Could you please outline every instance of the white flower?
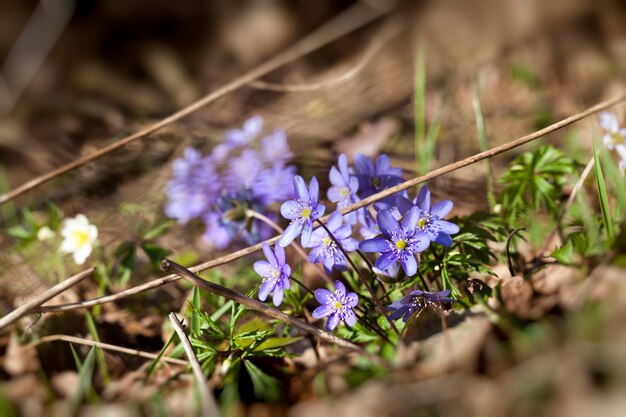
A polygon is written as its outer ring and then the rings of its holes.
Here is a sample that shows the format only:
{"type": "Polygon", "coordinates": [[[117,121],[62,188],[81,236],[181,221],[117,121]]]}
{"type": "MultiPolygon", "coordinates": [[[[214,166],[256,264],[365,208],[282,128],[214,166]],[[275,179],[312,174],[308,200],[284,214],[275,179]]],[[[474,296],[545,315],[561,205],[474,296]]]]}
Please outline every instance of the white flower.
{"type": "Polygon", "coordinates": [[[619,123],[615,114],[608,112],[602,112],[599,116],[599,121],[600,125],[605,132],[603,136],[603,141],[607,149],[612,150],[614,149],[616,145],[626,144],[626,129],[622,128],[620,129],[619,123]]]}
{"type": "Polygon", "coordinates": [[[620,144],[615,146],[615,149],[620,157],[619,168],[622,175],[626,175],[626,144],[620,144]]]}
{"type": "Polygon", "coordinates": [[[72,253],[74,260],[77,265],[82,265],[85,261],[92,251],[93,244],[97,238],[98,231],[95,225],[90,225],[88,219],[83,214],[79,214],[74,218],[65,219],[62,225],[61,234],[64,239],[59,250],[66,253],[72,253]]]}
{"type": "Polygon", "coordinates": [[[46,241],[51,239],[54,238],[55,234],[48,226],[42,226],[38,231],[37,235],[37,239],[40,241],[46,241]]]}

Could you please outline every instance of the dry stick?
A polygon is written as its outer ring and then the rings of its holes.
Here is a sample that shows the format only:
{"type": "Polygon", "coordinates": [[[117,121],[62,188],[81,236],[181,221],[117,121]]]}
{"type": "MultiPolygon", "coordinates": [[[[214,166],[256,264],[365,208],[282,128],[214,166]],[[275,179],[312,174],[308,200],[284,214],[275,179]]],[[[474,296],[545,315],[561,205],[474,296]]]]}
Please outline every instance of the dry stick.
{"type": "Polygon", "coordinates": [[[405,28],[396,18],[389,21],[385,24],[367,47],[362,56],[353,68],[336,77],[315,83],[305,84],[285,84],[268,82],[261,80],[255,80],[249,83],[249,86],[256,89],[288,93],[308,92],[331,87],[348,82],[356,77],[367,65],[372,59],[386,44],[405,30],[405,28]]]}
{"type": "Polygon", "coordinates": [[[344,255],[356,273],[362,283],[366,288],[371,295],[381,313],[386,319],[390,325],[390,326],[399,337],[400,333],[392,320],[388,317],[387,312],[382,304],[382,303],[358,268],[357,266],[343,248],[341,244],[336,238],[332,232],[327,228],[323,221],[317,218],[317,221],[320,225],[326,232],[337,246],[337,247],[344,255]]]}
{"type": "MultiPolygon", "coordinates": [[[[118,352],[150,359],[158,359],[160,355],[138,350],[126,348],[119,346],[109,344],[71,336],[62,334],[58,334],[54,335],[45,336],[35,341],[21,347],[19,349],[28,349],[39,345],[45,343],[56,341],[61,341],[94,347],[106,350],[114,351],[118,352]]],[[[173,364],[186,366],[188,362],[178,359],[161,356],[160,360],[173,364]]]]}
{"type": "Polygon", "coordinates": [[[551,245],[558,231],[559,226],[566,214],[569,209],[573,203],[578,192],[581,189],[584,182],[590,173],[595,163],[594,157],[591,158],[582,173],[581,176],[575,185],[560,213],[557,219],[555,226],[547,238],[545,243],[540,253],[539,254],[539,258],[547,256],[548,247],[551,245]]]}
{"type": "Polygon", "coordinates": [[[182,266],[172,261],[165,259],[160,266],[162,270],[176,273],[195,286],[199,287],[219,296],[232,300],[250,309],[261,313],[267,316],[277,319],[313,335],[330,343],[378,358],[357,345],[322,330],[302,320],[294,318],[279,310],[271,307],[259,301],[250,298],[238,292],[203,279],[182,266]]]}
{"type": "Polygon", "coordinates": [[[169,318],[182,344],[191,365],[193,373],[200,396],[201,402],[201,415],[204,417],[219,416],[219,411],[215,400],[207,388],[206,380],[199,362],[180,322],[175,313],[169,313],[169,318]]]}
{"type": "Polygon", "coordinates": [[[390,10],[375,10],[368,6],[358,3],[319,28],[314,32],[283,52],[236,79],[212,92],[188,106],[165,118],[160,121],[138,131],[115,142],[43,175],[33,179],[10,191],[0,196],[0,205],[5,203],[30,190],[49,181],[58,176],[78,168],[128,144],[151,134],[174,122],[178,121],[221,97],[286,64],[324,46],[337,39],[361,27],[388,13],[390,10]]]}
{"type": "MultiPolygon", "coordinates": [[[[591,115],[626,100],[626,95],[622,95],[616,98],[602,102],[584,111],[569,117],[531,134],[522,137],[484,152],[482,152],[435,170],[425,175],[411,179],[391,188],[380,192],[342,209],[343,214],[349,213],[381,199],[419,184],[515,148],[553,132],[591,115]]],[[[181,279],[175,273],[165,277],[157,279],[115,294],[75,303],[52,306],[42,306],[36,312],[51,312],[66,311],[85,308],[114,301],[168,284],[181,279]]],[[[189,268],[193,272],[200,272],[244,257],[262,249],[263,242],[271,245],[280,240],[279,235],[265,241],[221,257],[189,268]]],[[[321,221],[327,221],[327,215],[321,221]]]]}
{"type": "Polygon", "coordinates": [[[82,281],[93,273],[94,268],[90,268],[67,279],[46,291],[38,297],[12,311],[0,319],[0,331],[12,323],[18,320],[54,297],[82,281]]]}

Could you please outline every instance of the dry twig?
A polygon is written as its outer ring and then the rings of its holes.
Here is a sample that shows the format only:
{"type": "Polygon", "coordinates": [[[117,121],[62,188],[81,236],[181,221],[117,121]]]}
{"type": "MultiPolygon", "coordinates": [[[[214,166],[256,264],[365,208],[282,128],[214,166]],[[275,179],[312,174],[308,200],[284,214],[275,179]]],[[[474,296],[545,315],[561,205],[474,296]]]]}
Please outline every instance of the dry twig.
{"type": "Polygon", "coordinates": [[[38,297],[23,305],[14,310],[0,319],[0,331],[19,319],[28,314],[40,306],[54,297],[82,281],[93,273],[94,268],[90,268],[67,279],[46,291],[38,297]]]}
{"type": "Polygon", "coordinates": [[[204,417],[219,416],[219,410],[215,399],[209,391],[202,369],[194,352],[191,344],[185,333],[181,324],[175,313],[170,313],[169,318],[180,340],[191,365],[193,373],[201,400],[201,415],[204,417]]]}

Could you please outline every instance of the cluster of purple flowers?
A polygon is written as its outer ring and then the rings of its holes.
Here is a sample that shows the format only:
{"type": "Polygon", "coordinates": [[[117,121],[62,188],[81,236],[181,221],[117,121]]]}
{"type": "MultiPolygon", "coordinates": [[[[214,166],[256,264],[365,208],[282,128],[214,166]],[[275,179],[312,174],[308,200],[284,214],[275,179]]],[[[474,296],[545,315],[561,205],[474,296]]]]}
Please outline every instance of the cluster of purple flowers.
{"type": "MultiPolygon", "coordinates": [[[[264,246],[266,260],[255,263],[255,270],[264,279],[258,295],[263,302],[272,290],[274,304],[279,305],[283,298],[283,291],[289,287],[289,275],[291,268],[285,263],[284,248],[300,236],[300,244],[311,249],[307,260],[312,263],[321,263],[328,272],[347,269],[347,253],[360,249],[364,252],[380,253],[375,267],[395,277],[400,265],[407,276],[414,276],[418,269],[417,255],[427,249],[432,242],[447,246],[452,244],[452,235],[459,231],[458,226],[443,219],[452,209],[453,203],[447,200],[431,204],[431,193],[425,185],[412,202],[403,191],[380,201],[370,211],[364,208],[343,216],[340,210],[376,193],[403,182],[401,170],[391,166],[388,156],[382,155],[374,161],[361,155],[355,157],[356,169],[349,168],[346,155],[340,155],[337,167],[332,167],[329,176],[331,185],[327,194],[328,200],[337,204],[337,210],[330,215],[324,227],[313,228],[325,212],[327,207],[319,201],[319,183],[314,176],[308,186],[302,177],[296,176],[293,180],[294,197],[284,202],[280,210],[284,218],[291,221],[272,252],[268,246],[264,246]],[[359,221],[367,239],[359,243],[352,235],[352,228],[359,221]]],[[[333,330],[341,321],[352,327],[356,322],[356,316],[353,310],[358,304],[357,293],[348,293],[343,283],[336,280],[334,292],[324,289],[315,290],[315,297],[321,305],[312,313],[315,318],[327,318],[326,329],[333,330]]],[[[443,303],[454,301],[448,290],[437,293],[414,291],[388,307],[392,321],[403,317],[405,322],[418,310],[436,302],[443,303]]]]}
{"type": "Polygon", "coordinates": [[[626,173],[626,128],[621,128],[615,114],[610,112],[602,112],[599,117],[600,119],[600,126],[604,131],[603,138],[603,142],[607,149],[616,151],[620,159],[619,167],[622,174],[626,173]]]}
{"type": "Polygon", "coordinates": [[[242,129],[235,129],[227,132],[223,141],[214,147],[211,155],[203,156],[197,149],[186,148],[182,158],[173,162],[173,177],[168,183],[165,190],[168,198],[165,208],[166,215],[177,220],[181,224],[185,224],[194,219],[202,219],[207,227],[203,238],[218,248],[224,248],[230,244],[235,237],[240,237],[247,245],[269,238],[272,234],[272,229],[264,223],[247,215],[248,209],[261,213],[276,221],[278,217],[267,209],[272,205],[292,197],[291,183],[296,173],[295,167],[287,163],[293,156],[289,148],[285,132],[279,128],[261,138],[263,123],[261,116],[255,116],[245,122],[242,129]]]}

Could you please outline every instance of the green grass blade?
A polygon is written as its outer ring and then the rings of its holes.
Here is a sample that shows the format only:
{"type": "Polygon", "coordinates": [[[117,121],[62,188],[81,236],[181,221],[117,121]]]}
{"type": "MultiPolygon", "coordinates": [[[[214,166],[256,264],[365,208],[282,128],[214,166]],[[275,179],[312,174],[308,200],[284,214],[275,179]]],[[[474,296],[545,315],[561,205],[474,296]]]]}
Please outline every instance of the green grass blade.
{"type": "Polygon", "coordinates": [[[416,173],[423,174],[428,171],[429,157],[425,151],[426,132],[425,109],[425,59],[424,48],[421,40],[418,40],[414,58],[414,108],[415,128],[414,137],[416,173]]]}
{"type": "MultiPolygon", "coordinates": [[[[93,347],[89,352],[79,371],[79,375],[78,384],[76,390],[69,399],[70,407],[70,413],[67,415],[76,415],[76,411],[82,400],[92,387],[92,380],[95,364],[96,351],[93,347]]],[[[76,361],[77,356],[75,358],[76,361]]]]}
{"type": "Polygon", "coordinates": [[[612,221],[608,198],[608,195],[600,161],[596,147],[594,140],[593,153],[594,151],[594,168],[595,172],[600,204],[608,239],[612,239],[614,235],[614,229],[612,221]]]}
{"type": "Polygon", "coordinates": [[[198,311],[201,307],[200,291],[198,287],[194,287],[193,291],[192,300],[192,304],[193,306],[191,314],[190,325],[191,335],[196,337],[200,335],[200,331],[201,323],[198,311]]]}
{"type": "Polygon", "coordinates": [[[157,356],[152,362],[144,378],[144,383],[148,382],[151,376],[156,369],[157,364],[159,363],[165,352],[170,345],[173,341],[176,336],[177,335],[174,331],[166,343],[163,347],[159,352],[157,356]]]}
{"type": "MultiPolygon", "coordinates": [[[[96,358],[98,362],[100,372],[106,385],[110,381],[110,377],[102,349],[95,347],[96,354],[96,358]]],[[[96,327],[95,323],[92,316],[88,311],[85,314],[88,329],[94,341],[100,342],[99,336],[96,327]]]]}
{"type": "MultiPolygon", "coordinates": [[[[481,106],[478,94],[478,89],[476,89],[472,98],[472,103],[475,117],[475,121],[478,141],[481,152],[486,152],[489,148],[485,124],[481,106]]],[[[487,180],[487,190],[489,206],[493,208],[496,202],[495,196],[494,181],[492,166],[489,157],[484,162],[486,170],[487,180]]]]}

